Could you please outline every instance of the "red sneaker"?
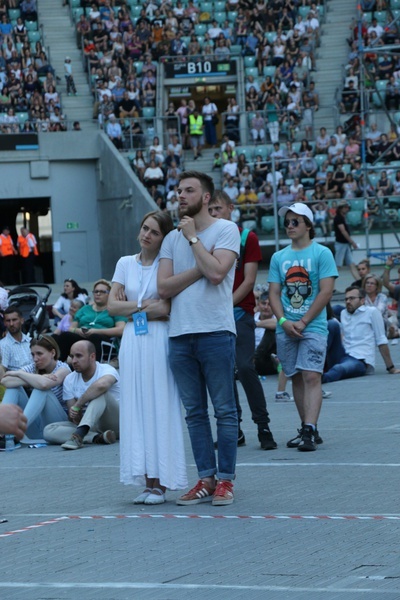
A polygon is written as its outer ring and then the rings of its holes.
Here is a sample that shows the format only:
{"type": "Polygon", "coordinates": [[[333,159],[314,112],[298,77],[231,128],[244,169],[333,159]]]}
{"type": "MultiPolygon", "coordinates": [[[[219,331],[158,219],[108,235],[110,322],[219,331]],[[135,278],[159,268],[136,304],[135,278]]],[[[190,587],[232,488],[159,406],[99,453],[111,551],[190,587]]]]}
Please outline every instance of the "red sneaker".
{"type": "Polygon", "coordinates": [[[207,481],[199,480],[195,486],[185,494],[179,498],[176,502],[177,505],[188,505],[197,504],[205,502],[209,502],[213,500],[214,489],[207,481]]]}
{"type": "Polygon", "coordinates": [[[215,489],[212,501],[212,505],[217,506],[227,505],[232,504],[234,500],[233,489],[233,485],[232,481],[226,480],[219,480],[215,489]]]}

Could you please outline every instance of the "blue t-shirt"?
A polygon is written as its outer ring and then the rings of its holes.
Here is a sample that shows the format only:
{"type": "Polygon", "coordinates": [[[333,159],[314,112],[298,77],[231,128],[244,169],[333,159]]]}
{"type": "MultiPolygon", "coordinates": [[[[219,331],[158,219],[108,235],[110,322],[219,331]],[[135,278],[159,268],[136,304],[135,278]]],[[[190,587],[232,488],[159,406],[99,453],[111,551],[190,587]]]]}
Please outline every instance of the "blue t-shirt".
{"type": "MultiPolygon", "coordinates": [[[[319,281],[325,278],[338,276],[338,274],[333,255],[330,249],[313,241],[307,248],[300,250],[294,250],[289,246],[279,251],[272,256],[268,279],[269,283],[280,283],[282,292],[281,297],[285,317],[292,321],[298,321],[306,314],[320,290],[319,281]]],[[[326,309],[324,308],[319,315],[312,320],[306,327],[306,331],[328,335],[326,309]]],[[[282,328],[277,323],[277,333],[282,332],[282,328]]]]}

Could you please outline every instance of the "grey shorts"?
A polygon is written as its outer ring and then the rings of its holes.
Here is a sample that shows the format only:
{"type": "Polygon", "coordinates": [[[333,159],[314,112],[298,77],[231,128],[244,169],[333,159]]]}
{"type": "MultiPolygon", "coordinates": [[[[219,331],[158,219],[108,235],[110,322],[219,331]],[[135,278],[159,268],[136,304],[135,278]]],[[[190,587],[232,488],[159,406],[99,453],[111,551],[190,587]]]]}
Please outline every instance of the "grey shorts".
{"type": "Polygon", "coordinates": [[[350,244],[347,244],[335,242],[334,246],[335,252],[335,260],[336,266],[340,267],[344,265],[349,266],[354,263],[350,244]]]}
{"type": "Polygon", "coordinates": [[[190,139],[192,147],[198,147],[203,145],[204,143],[204,136],[202,135],[192,135],[194,136],[190,136],[190,139]]]}
{"type": "Polygon", "coordinates": [[[285,333],[280,333],[276,335],[277,345],[277,354],[279,358],[284,372],[287,377],[290,377],[301,371],[310,371],[323,373],[325,361],[327,345],[327,337],[320,334],[303,332],[303,338],[296,338],[290,337],[285,333]]]}

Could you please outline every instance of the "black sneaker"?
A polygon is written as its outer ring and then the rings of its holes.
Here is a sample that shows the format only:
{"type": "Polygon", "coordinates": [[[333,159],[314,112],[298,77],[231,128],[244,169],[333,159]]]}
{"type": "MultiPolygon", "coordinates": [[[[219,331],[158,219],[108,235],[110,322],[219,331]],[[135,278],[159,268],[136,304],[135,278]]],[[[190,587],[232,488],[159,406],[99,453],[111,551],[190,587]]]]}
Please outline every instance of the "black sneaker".
{"type": "MultiPolygon", "coordinates": [[[[240,429],[239,428],[238,437],[237,446],[245,446],[246,444],[245,436],[242,430],[240,429]]],[[[214,448],[217,449],[218,447],[218,443],[216,440],[214,443],[214,448]]]]}
{"type": "MultiPolygon", "coordinates": [[[[303,423],[301,427],[301,428],[298,429],[298,435],[292,439],[288,441],[286,445],[287,445],[288,448],[298,448],[302,438],[303,428],[303,423]]],[[[316,427],[314,431],[314,435],[315,443],[318,444],[322,444],[323,440],[319,434],[317,427],[316,427]]]]}
{"type": "Polygon", "coordinates": [[[237,447],[246,445],[245,435],[241,429],[239,429],[238,438],[237,447]]]}
{"type": "Polygon", "coordinates": [[[302,429],[302,436],[297,448],[300,451],[315,451],[317,448],[317,444],[315,438],[315,430],[312,426],[308,425],[304,425],[302,429]]]}
{"type": "Polygon", "coordinates": [[[263,450],[272,450],[277,448],[277,444],[274,439],[272,434],[269,428],[264,427],[264,428],[258,430],[258,438],[260,442],[262,451],[263,450]]]}

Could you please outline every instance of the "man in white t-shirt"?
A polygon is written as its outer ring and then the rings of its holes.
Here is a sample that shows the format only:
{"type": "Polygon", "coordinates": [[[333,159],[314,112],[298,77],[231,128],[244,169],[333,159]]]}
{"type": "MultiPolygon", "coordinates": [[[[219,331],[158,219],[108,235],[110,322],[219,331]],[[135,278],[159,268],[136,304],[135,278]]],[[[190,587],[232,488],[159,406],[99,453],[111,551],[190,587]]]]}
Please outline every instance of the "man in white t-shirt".
{"type": "Polygon", "coordinates": [[[192,489],[177,500],[177,505],[190,505],[209,501],[218,506],[233,503],[233,480],[235,476],[238,424],[233,382],[235,355],[235,337],[236,331],[233,309],[232,293],[236,260],[240,250],[240,235],[235,223],[222,219],[215,219],[208,213],[208,204],[214,192],[214,183],[209,175],[195,171],[189,171],[181,173],[178,189],[180,223],[177,229],[167,235],[162,244],[158,274],[158,291],[162,299],[171,299],[170,332],[170,363],[186,413],[186,418],[194,456],[200,480],[192,489]],[[207,391],[212,402],[217,423],[218,459],[217,465],[207,405],[207,391]]]}
{"type": "Polygon", "coordinates": [[[44,428],[44,440],[54,444],[60,444],[64,450],[76,450],[82,448],[84,439],[93,443],[104,444],[113,444],[119,436],[119,400],[120,392],[118,372],[108,364],[101,364],[96,361],[96,351],[94,345],[89,340],[83,340],[71,345],[70,355],[74,372],[66,377],[63,384],[63,399],[67,404],[69,421],[52,423],[44,428]]]}

